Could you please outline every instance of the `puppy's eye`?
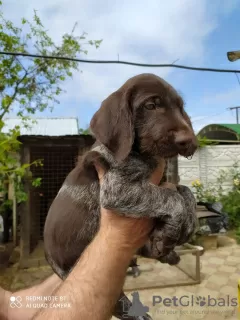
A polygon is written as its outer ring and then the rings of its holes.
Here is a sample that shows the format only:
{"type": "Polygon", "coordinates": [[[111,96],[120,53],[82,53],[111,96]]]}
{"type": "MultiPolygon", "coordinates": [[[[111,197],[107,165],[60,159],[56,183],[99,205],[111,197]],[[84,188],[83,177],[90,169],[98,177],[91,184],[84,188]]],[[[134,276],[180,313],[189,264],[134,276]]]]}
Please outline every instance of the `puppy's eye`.
{"type": "Polygon", "coordinates": [[[145,105],[145,108],[149,110],[153,110],[156,109],[156,105],[153,103],[149,103],[145,105]]]}

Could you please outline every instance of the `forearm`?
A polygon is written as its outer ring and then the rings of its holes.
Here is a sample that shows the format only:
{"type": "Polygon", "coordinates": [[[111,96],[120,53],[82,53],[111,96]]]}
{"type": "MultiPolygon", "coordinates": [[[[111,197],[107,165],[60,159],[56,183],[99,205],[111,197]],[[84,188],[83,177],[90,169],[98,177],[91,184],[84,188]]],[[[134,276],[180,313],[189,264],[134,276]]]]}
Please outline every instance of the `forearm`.
{"type": "Polygon", "coordinates": [[[111,319],[113,309],[122,289],[126,273],[127,268],[134,252],[131,248],[126,247],[119,241],[118,243],[114,242],[115,237],[104,234],[100,231],[93,241],[85,251],[71,273],[59,288],[52,294],[55,296],[63,296],[67,297],[67,301],[71,304],[71,308],[61,309],[43,309],[34,319],[38,320],[47,318],[64,320],[66,319],[103,320],[111,319]]]}
{"type": "Polygon", "coordinates": [[[36,312],[36,308],[27,306],[29,303],[26,298],[28,296],[38,296],[36,297],[45,296],[51,296],[53,291],[59,286],[62,281],[57,275],[54,274],[48,278],[43,282],[38,285],[25,289],[15,292],[5,291],[0,288],[0,320],[13,320],[22,319],[29,320],[33,317],[36,312]],[[10,308],[10,296],[16,296],[21,297],[21,304],[22,304],[21,308],[10,308]]]}
{"type": "Polygon", "coordinates": [[[0,319],[3,320],[7,320],[8,318],[8,312],[9,304],[11,293],[12,292],[6,291],[0,287],[0,319]]]}

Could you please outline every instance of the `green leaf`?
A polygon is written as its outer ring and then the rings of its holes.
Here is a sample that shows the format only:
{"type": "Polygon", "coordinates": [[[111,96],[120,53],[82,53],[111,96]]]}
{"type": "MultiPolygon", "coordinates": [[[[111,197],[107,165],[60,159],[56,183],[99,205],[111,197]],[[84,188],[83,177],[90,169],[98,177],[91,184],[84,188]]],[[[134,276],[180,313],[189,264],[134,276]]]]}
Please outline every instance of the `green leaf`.
{"type": "Polygon", "coordinates": [[[32,181],[32,186],[37,187],[38,187],[42,184],[41,183],[42,178],[37,178],[32,181]]]}

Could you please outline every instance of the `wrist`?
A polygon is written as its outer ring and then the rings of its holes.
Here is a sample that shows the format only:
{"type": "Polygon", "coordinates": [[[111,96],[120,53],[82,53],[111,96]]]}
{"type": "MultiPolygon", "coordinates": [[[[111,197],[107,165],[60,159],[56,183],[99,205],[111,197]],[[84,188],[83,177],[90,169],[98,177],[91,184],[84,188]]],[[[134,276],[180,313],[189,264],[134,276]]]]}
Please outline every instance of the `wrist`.
{"type": "Polygon", "coordinates": [[[107,228],[100,228],[100,229],[96,237],[97,237],[97,241],[99,241],[109,249],[109,251],[113,252],[119,255],[123,255],[126,259],[131,259],[132,257],[135,253],[138,248],[130,241],[129,237],[124,234],[121,230],[117,230],[110,226],[107,228]]]}

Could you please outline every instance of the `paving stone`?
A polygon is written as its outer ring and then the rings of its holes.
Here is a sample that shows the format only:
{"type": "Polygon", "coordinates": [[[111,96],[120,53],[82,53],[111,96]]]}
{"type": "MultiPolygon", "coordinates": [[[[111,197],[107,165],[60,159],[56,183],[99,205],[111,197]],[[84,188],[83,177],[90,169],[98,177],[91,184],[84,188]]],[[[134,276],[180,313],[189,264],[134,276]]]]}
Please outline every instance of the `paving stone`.
{"type": "Polygon", "coordinates": [[[231,255],[227,257],[226,262],[232,262],[230,263],[240,264],[240,256],[235,256],[231,255]]]}
{"type": "Polygon", "coordinates": [[[235,266],[238,270],[238,267],[239,263],[235,261],[228,261],[226,260],[224,264],[224,265],[233,266],[235,266]]]}
{"type": "Polygon", "coordinates": [[[186,291],[185,287],[180,287],[176,290],[175,295],[175,296],[179,298],[183,296],[189,296],[193,293],[190,293],[187,289],[186,291]]]}
{"type": "Polygon", "coordinates": [[[237,291],[238,284],[238,280],[229,280],[227,284],[227,285],[236,289],[237,291]]]}
{"type": "Polygon", "coordinates": [[[225,319],[229,320],[230,319],[239,319],[239,315],[237,309],[238,308],[234,308],[229,310],[228,310],[223,313],[225,318],[225,319]]]}
{"type": "Polygon", "coordinates": [[[229,276],[229,280],[235,280],[237,283],[238,279],[240,279],[240,271],[239,273],[237,272],[236,272],[234,273],[229,276]]]}
{"type": "Polygon", "coordinates": [[[216,255],[216,250],[208,250],[204,252],[204,257],[211,257],[216,255]]]}
{"type": "Polygon", "coordinates": [[[193,317],[191,315],[187,315],[183,314],[185,315],[181,315],[179,319],[180,320],[193,320],[193,317]]]}
{"type": "Polygon", "coordinates": [[[217,255],[220,257],[226,257],[232,254],[232,252],[231,251],[227,251],[226,248],[220,248],[222,249],[218,249],[217,255]]]}
{"type": "Polygon", "coordinates": [[[209,281],[205,283],[202,287],[215,291],[219,291],[222,286],[221,284],[217,284],[209,281]]]}
{"type": "Polygon", "coordinates": [[[205,274],[210,275],[216,272],[216,267],[217,267],[220,265],[216,265],[215,267],[213,266],[206,265],[208,266],[204,266],[201,271],[205,274]]]}
{"type": "Polygon", "coordinates": [[[220,266],[218,270],[221,271],[229,273],[234,273],[236,271],[236,267],[232,266],[223,265],[221,266],[220,266]]]}
{"type": "Polygon", "coordinates": [[[203,286],[201,289],[200,287],[197,291],[197,295],[200,296],[205,297],[207,300],[208,295],[209,296],[213,298],[216,298],[217,299],[219,295],[219,291],[213,290],[205,287],[205,289],[203,286]]]}
{"type": "Polygon", "coordinates": [[[209,262],[208,267],[215,269],[222,265],[224,263],[223,261],[222,264],[216,263],[218,264],[210,263],[209,262]]]}
{"type": "Polygon", "coordinates": [[[228,278],[219,276],[216,272],[215,274],[211,275],[208,279],[208,281],[209,281],[217,285],[217,286],[222,285],[226,285],[228,281],[228,278]]]}
{"type": "Polygon", "coordinates": [[[191,314],[193,320],[194,319],[205,319],[203,318],[207,315],[201,310],[200,309],[199,314],[196,310],[195,313],[191,314]]]}
{"type": "Polygon", "coordinates": [[[192,285],[190,286],[185,286],[184,289],[189,292],[189,293],[194,294],[196,293],[199,287],[198,285],[192,285]]]}
{"type": "Polygon", "coordinates": [[[224,264],[224,260],[225,259],[221,258],[215,256],[211,256],[213,257],[210,257],[208,261],[209,261],[210,264],[216,265],[220,265],[224,264]]]}
{"type": "Polygon", "coordinates": [[[160,310],[160,309],[153,312],[152,311],[152,316],[154,320],[179,320],[180,316],[180,313],[175,309],[164,309],[160,310]]]}
{"type": "Polygon", "coordinates": [[[220,290],[220,292],[224,294],[229,295],[232,297],[236,297],[237,295],[237,285],[234,287],[227,285],[225,286],[223,286],[220,290]]]}
{"type": "Polygon", "coordinates": [[[204,320],[220,320],[224,319],[224,315],[220,313],[213,313],[209,312],[209,314],[207,314],[204,318],[204,320]]]}

